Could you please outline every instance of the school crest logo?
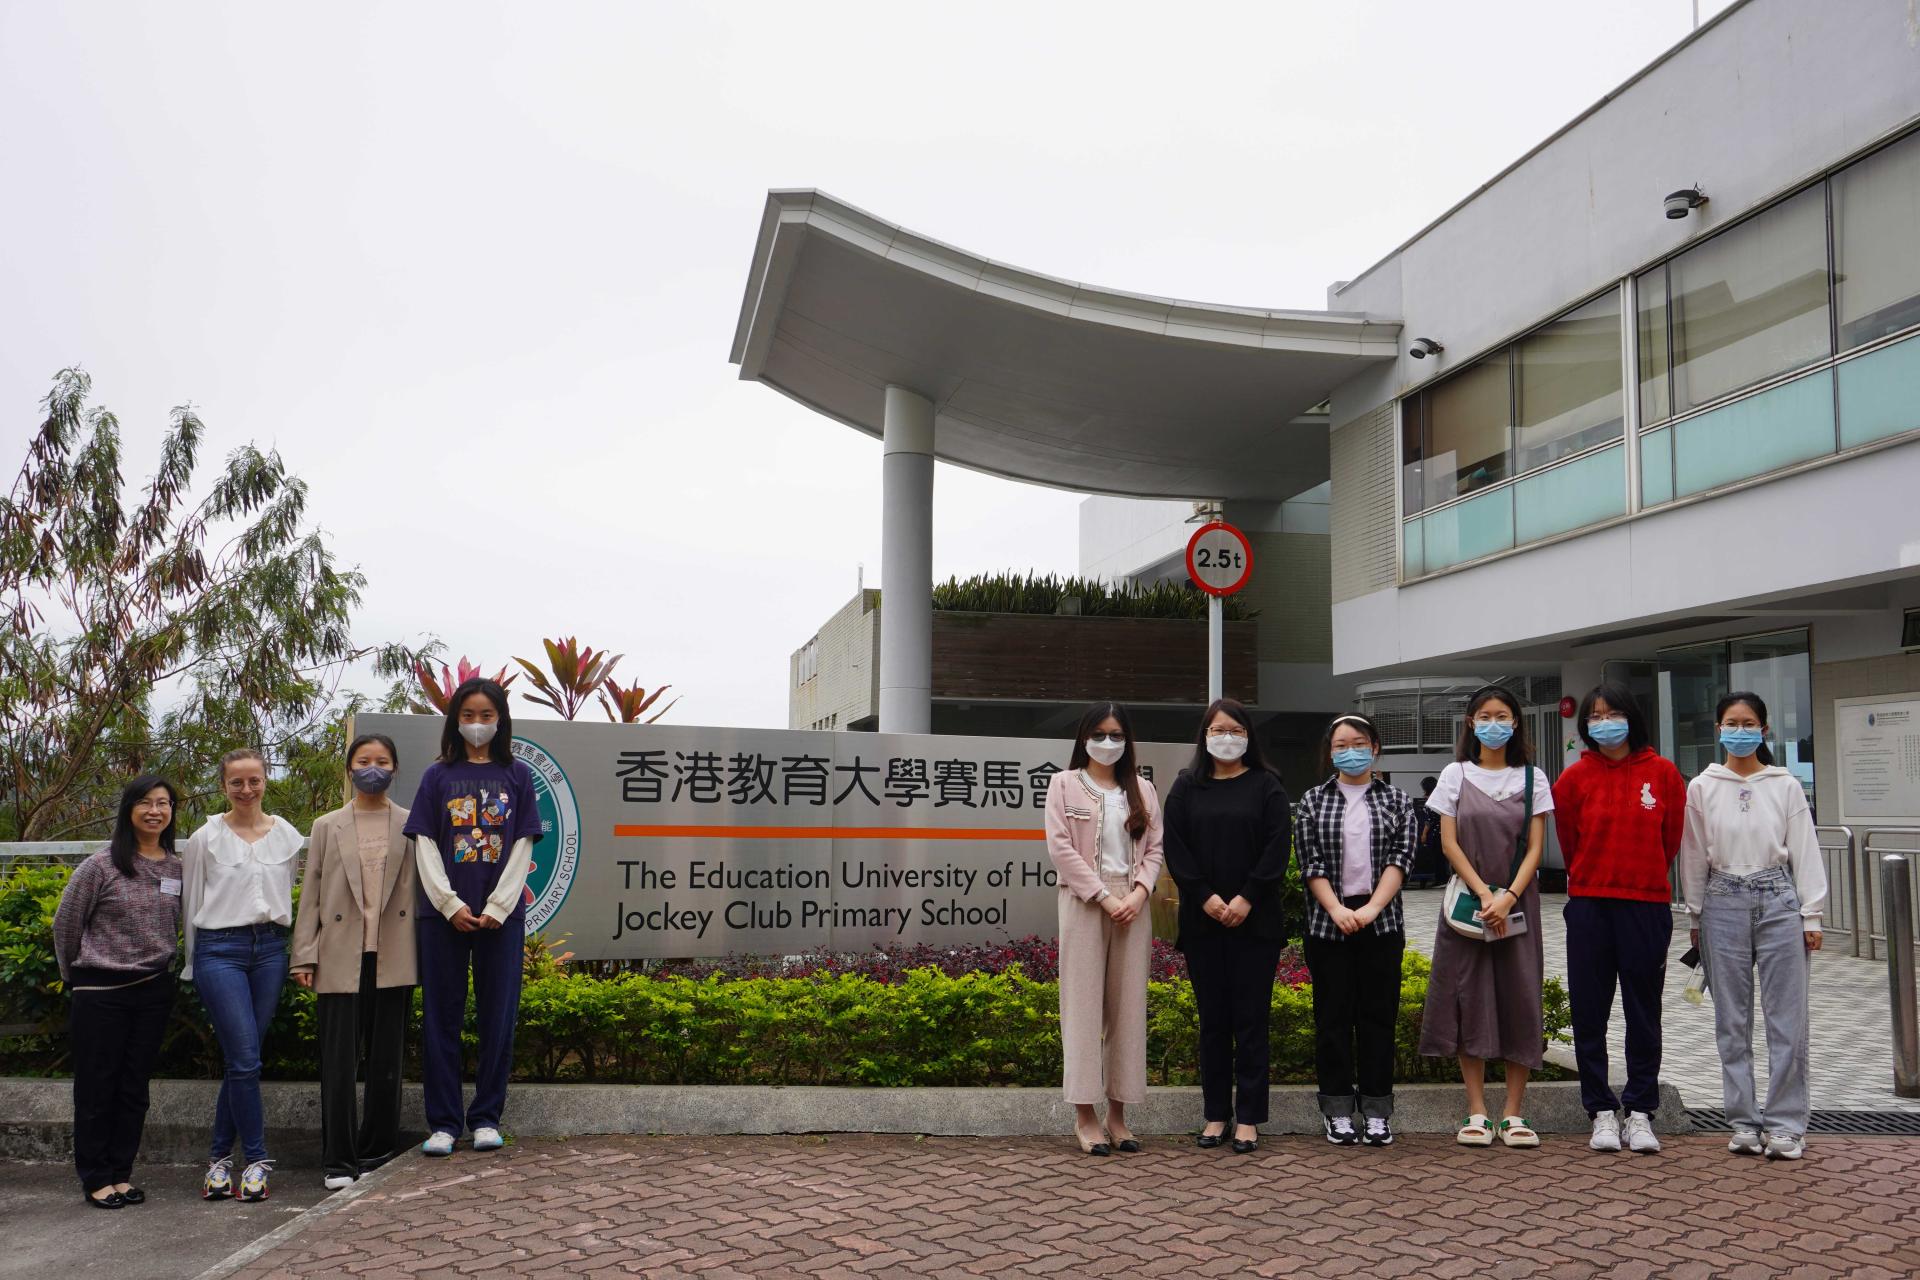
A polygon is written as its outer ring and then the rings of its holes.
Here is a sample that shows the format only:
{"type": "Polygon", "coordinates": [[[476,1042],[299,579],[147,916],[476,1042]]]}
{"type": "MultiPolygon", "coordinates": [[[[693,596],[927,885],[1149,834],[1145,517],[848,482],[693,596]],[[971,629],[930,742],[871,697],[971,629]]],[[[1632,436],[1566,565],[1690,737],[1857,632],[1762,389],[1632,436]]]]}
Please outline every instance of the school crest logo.
{"type": "Polygon", "coordinates": [[[515,758],[527,764],[533,776],[539,817],[544,838],[535,845],[523,899],[527,905],[526,926],[529,933],[545,927],[566,900],[578,868],[581,826],[575,795],[563,769],[543,747],[527,738],[516,736],[511,746],[515,758]]]}

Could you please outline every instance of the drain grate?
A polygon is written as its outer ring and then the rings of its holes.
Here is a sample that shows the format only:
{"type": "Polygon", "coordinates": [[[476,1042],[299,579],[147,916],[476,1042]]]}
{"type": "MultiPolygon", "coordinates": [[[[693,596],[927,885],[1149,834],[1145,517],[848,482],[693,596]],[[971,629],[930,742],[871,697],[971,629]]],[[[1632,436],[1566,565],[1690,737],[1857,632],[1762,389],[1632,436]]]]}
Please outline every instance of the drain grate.
{"type": "MultiPolygon", "coordinates": [[[[1810,1114],[1809,1134],[1869,1136],[1920,1136],[1920,1112],[1849,1111],[1845,1110],[1815,1110],[1810,1114]]],[[[1732,1129],[1723,1109],[1690,1108],[1684,1113],[1698,1131],[1727,1132],[1732,1129]]]]}

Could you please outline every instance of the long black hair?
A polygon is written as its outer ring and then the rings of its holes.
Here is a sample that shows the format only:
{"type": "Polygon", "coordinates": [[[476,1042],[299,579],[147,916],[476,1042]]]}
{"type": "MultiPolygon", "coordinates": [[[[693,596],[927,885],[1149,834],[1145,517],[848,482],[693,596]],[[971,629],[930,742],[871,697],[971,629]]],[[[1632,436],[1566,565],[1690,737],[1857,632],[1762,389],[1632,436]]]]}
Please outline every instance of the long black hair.
{"type": "Polygon", "coordinates": [[[1525,767],[1531,765],[1524,719],[1518,697],[1503,686],[1489,685],[1481,689],[1472,696],[1466,709],[1462,735],[1457,747],[1456,760],[1462,762],[1478,762],[1481,747],[1473,727],[1474,716],[1486,703],[1497,700],[1506,704],[1514,719],[1514,733],[1505,746],[1507,765],[1525,767]]]}
{"type": "Polygon", "coordinates": [[[1369,740],[1376,758],[1375,762],[1376,768],[1381,747],[1381,739],[1375,724],[1366,716],[1354,713],[1346,713],[1335,717],[1329,722],[1320,740],[1318,758],[1319,777],[1325,777],[1333,773],[1331,740],[1338,728],[1344,724],[1351,725],[1365,734],[1369,740]]]}
{"type": "Polygon", "coordinates": [[[1249,713],[1243,704],[1234,699],[1222,697],[1211,702],[1201,717],[1196,736],[1194,757],[1186,772],[1196,783],[1212,780],[1215,761],[1208,751],[1206,743],[1208,728],[1218,714],[1224,712],[1243,727],[1247,734],[1247,749],[1241,761],[1248,769],[1275,773],[1263,753],[1249,713]]]}
{"type": "Polygon", "coordinates": [[[170,804],[169,822],[159,835],[160,846],[169,854],[173,854],[179,803],[178,792],[170,782],[156,774],[143,774],[130,781],[123,790],[119,800],[114,828],[109,844],[110,857],[116,869],[125,877],[134,877],[139,840],[131,817],[136,804],[154,790],[163,789],[167,792],[170,804]]]}
{"type": "MultiPolygon", "coordinates": [[[[1737,704],[1746,704],[1761,723],[1763,731],[1771,725],[1766,702],[1756,693],[1749,691],[1733,691],[1720,699],[1715,709],[1715,725],[1719,725],[1729,708],[1737,704]]],[[[1764,739],[1756,751],[1756,757],[1763,766],[1771,766],[1776,762],[1764,739]]]]}
{"type": "Polygon", "coordinates": [[[460,684],[449,700],[443,729],[439,761],[445,764],[458,764],[467,760],[467,744],[460,732],[460,709],[468,697],[476,693],[485,695],[495,708],[497,716],[497,730],[489,745],[490,760],[495,764],[510,767],[512,763],[511,744],[513,736],[512,720],[504,687],[493,679],[473,676],[460,684]]]}
{"type": "Polygon", "coordinates": [[[1137,840],[1145,833],[1148,820],[1137,771],[1134,736],[1128,714],[1122,704],[1106,702],[1092,705],[1083,713],[1077,727],[1068,765],[1069,770],[1085,769],[1091,759],[1085,742],[1108,717],[1118,721],[1125,743],[1123,755],[1112,767],[1116,781],[1123,790],[1129,807],[1126,829],[1130,838],[1137,840]]]}
{"type": "Polygon", "coordinates": [[[1624,686],[1615,682],[1603,682],[1588,692],[1579,705],[1576,716],[1576,728],[1578,735],[1588,748],[1598,751],[1599,747],[1588,731],[1587,722],[1597,701],[1604,701],[1610,709],[1623,717],[1628,727],[1627,745],[1630,753],[1639,751],[1650,745],[1650,736],[1643,713],[1632,693],[1624,686]]]}

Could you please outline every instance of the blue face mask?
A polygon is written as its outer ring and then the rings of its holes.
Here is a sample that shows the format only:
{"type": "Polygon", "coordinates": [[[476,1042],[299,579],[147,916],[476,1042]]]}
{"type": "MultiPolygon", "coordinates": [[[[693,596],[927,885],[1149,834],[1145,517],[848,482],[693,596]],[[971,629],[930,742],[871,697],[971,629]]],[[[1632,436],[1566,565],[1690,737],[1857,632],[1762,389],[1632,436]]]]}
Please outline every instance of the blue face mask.
{"type": "Polygon", "coordinates": [[[1719,742],[1730,755],[1737,757],[1747,757],[1755,754],[1763,743],[1764,735],[1761,730],[1750,728],[1722,728],[1719,734],[1719,742]]]}
{"type": "Polygon", "coordinates": [[[1476,738],[1486,747],[1496,748],[1505,746],[1513,736],[1515,727],[1511,721],[1475,721],[1473,727],[1476,738]]]}
{"type": "Polygon", "coordinates": [[[1373,752],[1368,748],[1350,747],[1333,752],[1331,756],[1332,765],[1340,772],[1347,775],[1356,775],[1366,772],[1372,765],[1374,758],[1373,752]]]}
{"type": "Polygon", "coordinates": [[[1586,725],[1589,735],[1595,742],[1604,747],[1613,747],[1625,742],[1629,734],[1629,727],[1626,721],[1615,719],[1607,720],[1589,720],[1586,725]]]}

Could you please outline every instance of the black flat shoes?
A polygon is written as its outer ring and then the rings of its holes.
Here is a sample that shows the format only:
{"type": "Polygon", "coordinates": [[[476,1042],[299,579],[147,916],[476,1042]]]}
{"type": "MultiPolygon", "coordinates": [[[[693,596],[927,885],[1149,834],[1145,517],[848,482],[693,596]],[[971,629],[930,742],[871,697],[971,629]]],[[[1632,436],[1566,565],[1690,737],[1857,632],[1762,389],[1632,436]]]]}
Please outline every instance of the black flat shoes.
{"type": "Polygon", "coordinates": [[[1244,1140],[1236,1138],[1231,1141],[1231,1149],[1234,1154],[1247,1154],[1256,1150],[1258,1146],[1258,1139],[1244,1140]]]}
{"type": "Polygon", "coordinates": [[[1132,1154],[1139,1153],[1143,1150],[1142,1144],[1135,1137],[1117,1142],[1115,1149],[1122,1153],[1132,1154]]]}
{"type": "Polygon", "coordinates": [[[1202,1133],[1196,1137],[1196,1145],[1203,1149],[1215,1149],[1222,1145],[1226,1140],[1225,1134],[1210,1134],[1202,1133]]]}
{"type": "Polygon", "coordinates": [[[119,1193],[127,1205],[138,1205],[144,1203],[147,1198],[143,1190],[137,1187],[130,1186],[127,1191],[119,1193]]]}
{"type": "Polygon", "coordinates": [[[93,1207],[101,1209],[118,1209],[124,1207],[128,1202],[121,1193],[113,1192],[104,1197],[97,1197],[89,1193],[83,1192],[83,1199],[93,1207]]]}

